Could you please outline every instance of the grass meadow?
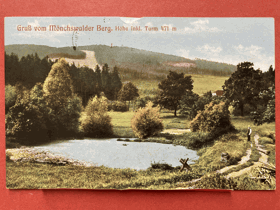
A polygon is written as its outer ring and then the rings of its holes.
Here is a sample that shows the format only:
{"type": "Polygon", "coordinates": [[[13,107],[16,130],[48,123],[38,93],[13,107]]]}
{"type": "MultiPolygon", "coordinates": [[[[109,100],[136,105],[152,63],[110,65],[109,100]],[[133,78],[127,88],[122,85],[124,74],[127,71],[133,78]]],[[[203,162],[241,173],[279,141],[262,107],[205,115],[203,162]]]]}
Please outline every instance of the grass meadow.
{"type": "MultiPolygon", "coordinates": [[[[197,94],[201,95],[211,90],[212,91],[221,90],[224,83],[229,77],[222,76],[202,75],[189,75],[192,76],[194,88],[193,87],[193,92],[197,93],[197,94]]],[[[130,82],[134,83],[139,90],[139,93],[140,97],[151,96],[153,96],[157,94],[159,80],[147,80],[135,79],[130,82]]]]}

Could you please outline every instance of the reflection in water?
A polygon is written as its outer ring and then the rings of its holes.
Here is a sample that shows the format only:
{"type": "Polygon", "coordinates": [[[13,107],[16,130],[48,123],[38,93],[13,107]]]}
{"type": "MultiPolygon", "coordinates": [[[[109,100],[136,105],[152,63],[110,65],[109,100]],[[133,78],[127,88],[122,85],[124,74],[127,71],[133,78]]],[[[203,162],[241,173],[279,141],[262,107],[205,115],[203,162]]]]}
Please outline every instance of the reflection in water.
{"type": "MultiPolygon", "coordinates": [[[[43,146],[38,146],[34,148],[45,150],[55,154],[62,155],[71,159],[93,163],[97,164],[98,166],[102,165],[113,168],[130,168],[139,170],[140,169],[147,169],[153,163],[166,163],[171,165],[174,167],[180,165],[179,158],[190,158],[190,160],[197,160],[198,158],[196,151],[191,150],[181,146],[175,146],[171,144],[163,144],[151,142],[123,142],[116,139],[101,140],[97,139],[85,139],[83,140],[72,140],[64,141],[43,146]]],[[[188,162],[192,164],[192,161],[188,162]]]]}

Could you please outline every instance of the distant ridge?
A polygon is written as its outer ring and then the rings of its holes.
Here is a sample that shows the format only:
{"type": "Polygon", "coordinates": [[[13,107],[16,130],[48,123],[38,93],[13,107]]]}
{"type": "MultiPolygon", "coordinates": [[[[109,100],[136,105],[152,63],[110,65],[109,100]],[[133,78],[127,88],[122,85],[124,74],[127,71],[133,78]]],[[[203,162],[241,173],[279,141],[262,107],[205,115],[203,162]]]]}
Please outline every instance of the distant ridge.
{"type": "Polygon", "coordinates": [[[75,51],[72,47],[63,47],[59,48],[42,45],[33,45],[23,44],[21,45],[9,45],[5,46],[5,52],[8,54],[15,53],[20,58],[29,54],[33,54],[37,53],[40,58],[46,57],[55,58],[63,57],[71,59],[86,59],[86,54],[82,51],[94,51],[96,59],[99,65],[107,63],[111,69],[115,66],[117,66],[122,69],[123,73],[131,71],[135,71],[142,74],[146,72],[150,74],[164,75],[170,70],[174,70],[192,74],[205,74],[227,76],[236,70],[236,66],[229,64],[210,61],[199,59],[193,60],[178,56],[154,52],[121,46],[94,45],[84,46],[78,46],[75,51]]]}

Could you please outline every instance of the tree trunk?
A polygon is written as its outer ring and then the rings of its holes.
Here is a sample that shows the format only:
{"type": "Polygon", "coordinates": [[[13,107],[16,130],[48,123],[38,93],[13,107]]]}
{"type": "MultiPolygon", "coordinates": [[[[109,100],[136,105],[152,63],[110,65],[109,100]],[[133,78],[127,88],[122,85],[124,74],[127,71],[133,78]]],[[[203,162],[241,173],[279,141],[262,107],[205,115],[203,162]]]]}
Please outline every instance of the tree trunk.
{"type": "Polygon", "coordinates": [[[244,104],[242,103],[240,105],[241,115],[243,118],[244,114],[244,104]]]}
{"type": "Polygon", "coordinates": [[[175,109],[174,114],[175,117],[177,117],[177,112],[176,114],[177,109],[175,109]]]}

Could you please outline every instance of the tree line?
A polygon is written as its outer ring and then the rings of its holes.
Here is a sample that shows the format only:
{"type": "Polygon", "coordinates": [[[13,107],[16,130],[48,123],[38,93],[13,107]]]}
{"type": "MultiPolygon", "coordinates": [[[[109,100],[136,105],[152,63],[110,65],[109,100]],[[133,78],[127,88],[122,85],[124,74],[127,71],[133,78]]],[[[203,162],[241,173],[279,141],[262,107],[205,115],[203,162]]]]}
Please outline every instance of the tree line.
{"type": "MultiPolygon", "coordinates": [[[[81,67],[77,67],[74,63],[70,65],[69,72],[71,78],[73,82],[74,93],[81,97],[85,106],[90,98],[103,92],[109,100],[114,100],[117,98],[117,94],[122,87],[122,83],[120,77],[118,68],[114,67],[111,71],[106,63],[103,65],[102,69],[97,65],[94,71],[86,66],[81,67]]],[[[53,64],[59,60],[53,61],[47,57],[40,59],[37,53],[25,56],[23,56],[20,60],[17,55],[12,53],[9,55],[5,53],[5,85],[9,85],[14,86],[18,85],[23,86],[28,89],[30,89],[34,87],[36,83],[43,83],[47,77],[51,69],[53,64]]]]}

